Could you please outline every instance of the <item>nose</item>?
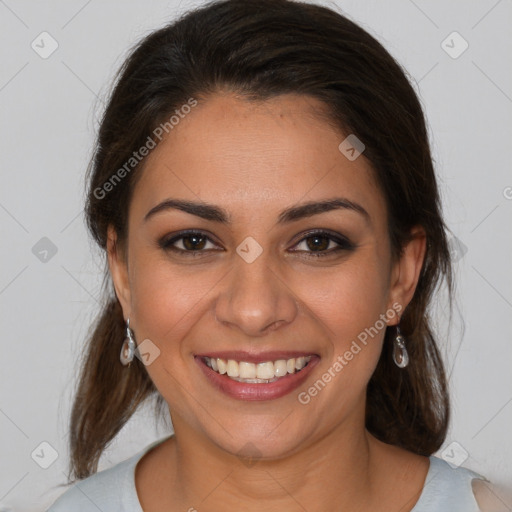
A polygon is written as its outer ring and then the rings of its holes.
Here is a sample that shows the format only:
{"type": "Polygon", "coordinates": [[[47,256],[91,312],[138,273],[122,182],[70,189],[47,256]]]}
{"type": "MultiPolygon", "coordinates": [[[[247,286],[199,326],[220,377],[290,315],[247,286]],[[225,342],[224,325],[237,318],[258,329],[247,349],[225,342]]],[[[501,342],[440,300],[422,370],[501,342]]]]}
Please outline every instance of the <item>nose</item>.
{"type": "Polygon", "coordinates": [[[266,257],[262,255],[250,264],[237,256],[232,271],[228,273],[215,305],[215,315],[217,320],[225,325],[239,330],[248,336],[255,337],[262,336],[294,321],[298,311],[297,304],[292,291],[278,274],[270,267],[266,257]]]}

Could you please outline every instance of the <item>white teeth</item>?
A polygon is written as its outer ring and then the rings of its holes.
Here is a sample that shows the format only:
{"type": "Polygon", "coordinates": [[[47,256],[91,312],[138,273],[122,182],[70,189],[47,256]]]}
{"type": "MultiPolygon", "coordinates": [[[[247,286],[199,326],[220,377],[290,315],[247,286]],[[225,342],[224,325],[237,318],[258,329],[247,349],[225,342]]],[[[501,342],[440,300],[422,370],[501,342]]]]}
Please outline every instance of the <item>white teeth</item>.
{"type": "Polygon", "coordinates": [[[239,366],[237,362],[233,360],[228,360],[227,363],[227,373],[229,377],[239,377],[239,366]]]}
{"type": "Polygon", "coordinates": [[[256,366],[254,363],[244,362],[240,362],[239,365],[239,377],[245,379],[252,379],[256,378],[257,374],[256,370],[256,366]]]}
{"type": "Polygon", "coordinates": [[[268,361],[257,364],[243,361],[227,360],[216,358],[204,357],[205,363],[213,370],[222,375],[227,373],[229,377],[236,381],[252,383],[263,383],[272,382],[288,374],[292,374],[303,369],[311,359],[311,356],[302,356],[286,360],[282,359],[274,361],[268,361]]]}
{"type": "MultiPolygon", "coordinates": [[[[218,373],[222,374],[221,375],[226,373],[227,371],[227,362],[222,359],[218,358],[217,360],[216,358],[218,369],[218,373]]],[[[206,358],[207,360],[211,358],[206,358]]]]}
{"type": "Polygon", "coordinates": [[[258,379],[270,379],[274,377],[275,376],[274,371],[274,366],[273,362],[265,362],[263,363],[259,363],[256,368],[257,370],[257,375],[256,375],[258,379]]]}
{"type": "Polygon", "coordinates": [[[274,372],[277,377],[285,376],[287,373],[287,367],[286,360],[278,360],[274,362],[274,372]]]}

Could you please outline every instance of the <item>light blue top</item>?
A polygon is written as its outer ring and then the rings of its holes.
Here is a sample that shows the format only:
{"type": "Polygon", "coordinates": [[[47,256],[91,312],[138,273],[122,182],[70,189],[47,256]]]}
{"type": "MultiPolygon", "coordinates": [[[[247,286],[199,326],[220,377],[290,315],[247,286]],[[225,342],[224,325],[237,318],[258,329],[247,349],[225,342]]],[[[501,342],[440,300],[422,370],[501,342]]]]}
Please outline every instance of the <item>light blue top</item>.
{"type": "MultiPolygon", "coordinates": [[[[130,458],[108,469],[99,472],[72,485],[46,512],[115,512],[143,512],[137,494],[135,484],[135,468],[137,463],[150,449],[168,439],[168,437],[151,444],[130,458]]],[[[419,499],[411,512],[479,512],[479,508],[473,494],[471,482],[474,478],[484,479],[482,476],[466,468],[452,468],[445,460],[430,456],[430,465],[422,492],[419,499]]]]}

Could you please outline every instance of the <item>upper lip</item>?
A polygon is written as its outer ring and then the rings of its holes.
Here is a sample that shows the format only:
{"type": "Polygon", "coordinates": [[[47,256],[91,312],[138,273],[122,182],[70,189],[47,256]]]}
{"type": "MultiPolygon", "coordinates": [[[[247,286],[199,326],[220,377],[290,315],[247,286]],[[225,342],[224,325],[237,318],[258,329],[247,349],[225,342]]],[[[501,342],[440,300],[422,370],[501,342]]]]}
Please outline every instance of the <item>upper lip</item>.
{"type": "Polygon", "coordinates": [[[240,350],[236,351],[219,351],[196,354],[196,357],[201,357],[218,358],[226,360],[233,360],[241,362],[246,362],[257,363],[280,360],[285,360],[300,357],[315,356],[315,353],[308,351],[283,351],[251,352],[240,350]]]}

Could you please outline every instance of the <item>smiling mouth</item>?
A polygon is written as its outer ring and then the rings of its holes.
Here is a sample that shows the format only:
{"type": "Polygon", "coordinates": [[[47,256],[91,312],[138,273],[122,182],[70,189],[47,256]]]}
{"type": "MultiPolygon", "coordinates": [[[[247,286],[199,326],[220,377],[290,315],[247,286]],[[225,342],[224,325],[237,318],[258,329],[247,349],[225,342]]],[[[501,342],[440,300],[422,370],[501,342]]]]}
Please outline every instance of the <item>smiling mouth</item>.
{"type": "Polygon", "coordinates": [[[273,361],[269,361],[258,363],[254,363],[230,359],[214,358],[203,356],[201,359],[208,367],[218,374],[223,375],[235,381],[253,384],[262,384],[275,382],[288,375],[297,373],[304,369],[311,360],[311,356],[303,356],[295,358],[285,359],[280,359],[273,361]]]}

